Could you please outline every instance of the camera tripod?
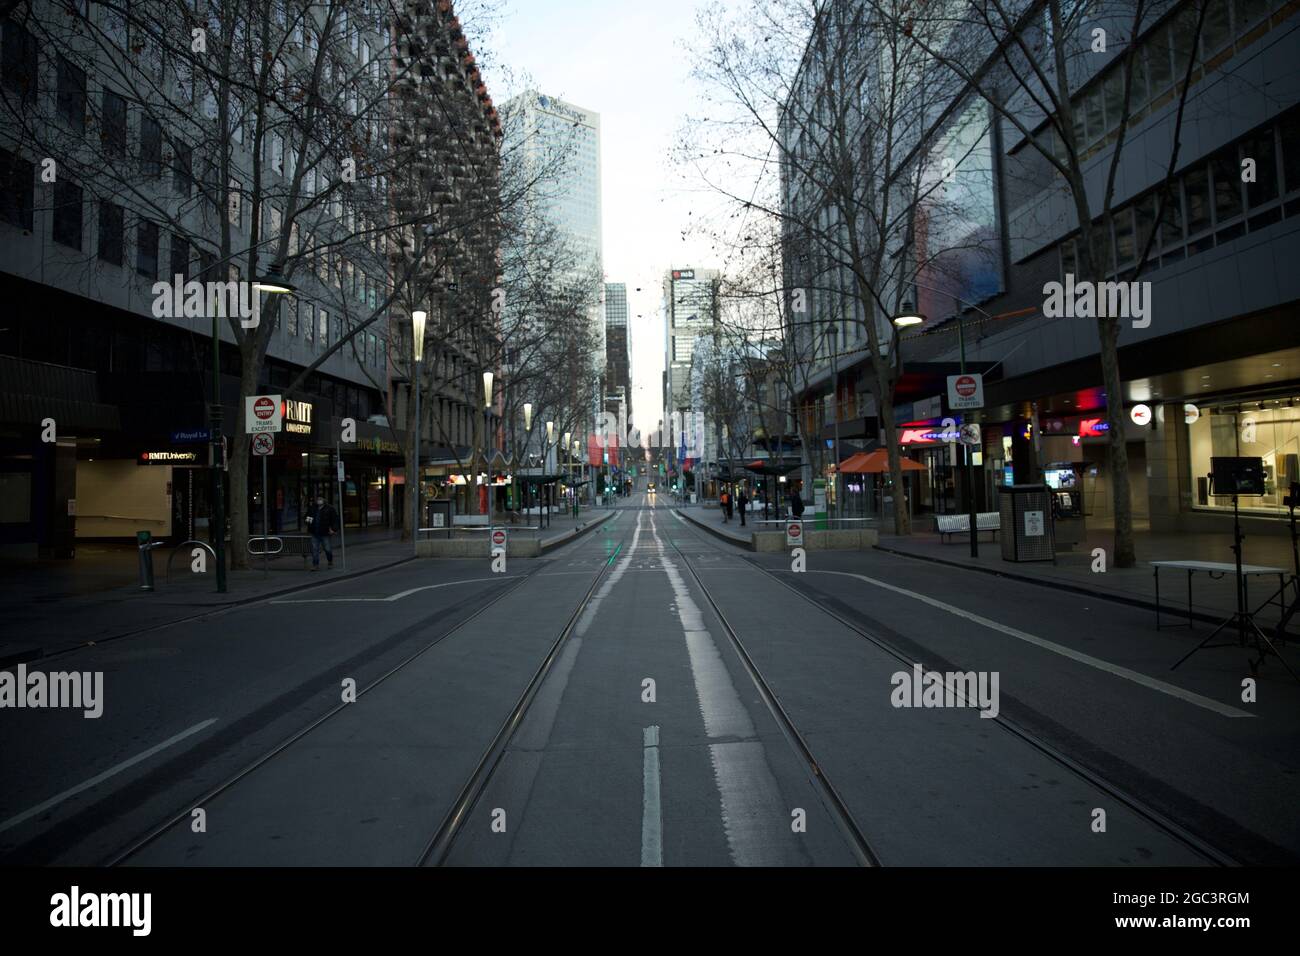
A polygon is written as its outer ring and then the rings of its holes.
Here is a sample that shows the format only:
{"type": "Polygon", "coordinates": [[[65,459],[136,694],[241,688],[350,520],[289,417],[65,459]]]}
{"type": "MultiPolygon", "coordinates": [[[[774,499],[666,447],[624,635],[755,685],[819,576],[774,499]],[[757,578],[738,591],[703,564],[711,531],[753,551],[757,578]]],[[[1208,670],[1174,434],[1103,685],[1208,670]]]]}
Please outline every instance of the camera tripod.
{"type": "MultiPolygon", "coordinates": [[[[1170,669],[1174,670],[1199,650],[1235,646],[1246,647],[1248,634],[1252,637],[1259,658],[1249,661],[1251,672],[1255,674],[1269,653],[1276,656],[1288,673],[1300,683],[1300,678],[1280,654],[1274,644],[1254,620],[1252,612],[1247,607],[1246,585],[1243,573],[1243,545],[1244,535],[1241,529],[1239,513],[1239,500],[1237,494],[1233,494],[1234,542],[1231,549],[1235,555],[1236,573],[1236,610],[1216,627],[1207,637],[1176,662],[1170,669]],[[1236,629],[1237,638],[1236,642],[1211,643],[1219,634],[1230,628],[1236,629]]],[[[1294,601],[1287,614],[1296,606],[1294,601]]]]}

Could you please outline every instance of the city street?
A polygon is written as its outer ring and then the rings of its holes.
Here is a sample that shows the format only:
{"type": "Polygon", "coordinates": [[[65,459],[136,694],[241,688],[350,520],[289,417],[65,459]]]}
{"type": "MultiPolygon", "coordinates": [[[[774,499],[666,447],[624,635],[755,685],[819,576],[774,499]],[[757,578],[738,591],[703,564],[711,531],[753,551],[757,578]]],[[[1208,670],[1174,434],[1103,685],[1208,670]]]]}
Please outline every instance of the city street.
{"type": "Polygon", "coordinates": [[[1242,702],[1245,650],[1205,650],[1172,674],[1167,667],[1191,646],[1186,632],[1155,632],[1143,610],[882,552],[807,552],[807,571],[792,574],[789,554],[751,554],[701,531],[653,495],[637,492],[605,523],[539,559],[512,558],[503,574],[483,559],[421,559],[58,655],[44,668],[104,672],[102,717],[55,709],[7,711],[0,813],[0,854],[6,864],[591,866],[1184,865],[1294,863],[1300,856],[1296,815],[1300,688],[1272,661],[1259,674],[1258,703],[1242,702]],[[894,674],[911,681],[913,669],[997,673],[995,706],[895,707],[894,674]]]}

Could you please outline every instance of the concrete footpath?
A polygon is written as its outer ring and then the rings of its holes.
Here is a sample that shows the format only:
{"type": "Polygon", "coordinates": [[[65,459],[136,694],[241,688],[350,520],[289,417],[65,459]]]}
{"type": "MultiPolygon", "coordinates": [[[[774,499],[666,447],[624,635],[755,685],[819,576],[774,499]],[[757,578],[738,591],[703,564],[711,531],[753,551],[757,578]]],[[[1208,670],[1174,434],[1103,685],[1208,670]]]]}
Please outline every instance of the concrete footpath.
{"type": "MultiPolygon", "coordinates": [[[[953,535],[945,543],[937,533],[918,532],[906,537],[882,533],[877,550],[1089,595],[1097,595],[1150,610],[1155,623],[1156,583],[1152,561],[1183,560],[1234,563],[1230,535],[1136,533],[1135,538],[1138,560],[1134,568],[1113,568],[1111,561],[1113,538],[1105,529],[1089,533],[1087,540],[1070,552],[1059,553],[1054,562],[1016,562],[1002,559],[1001,533],[995,542],[988,533],[980,535],[978,558],[971,558],[968,536],[953,535]],[[1099,548],[1106,552],[1106,571],[1094,571],[1093,550],[1099,548]]],[[[1236,609],[1235,575],[1231,572],[1216,578],[1199,571],[1191,577],[1191,609],[1197,632],[1207,623],[1219,623],[1236,609]]],[[[1244,548],[1244,563],[1284,569],[1289,582],[1294,564],[1289,537],[1254,535],[1247,537],[1244,548]]],[[[1166,567],[1160,573],[1161,624],[1186,624],[1188,617],[1188,579],[1186,571],[1166,567]]],[[[1247,584],[1249,607],[1267,633],[1275,626],[1281,613],[1276,603],[1260,607],[1280,587],[1277,575],[1249,577],[1247,584]]],[[[1300,614],[1288,628],[1293,633],[1300,633],[1300,614]]],[[[1294,597],[1294,588],[1287,586],[1286,599],[1294,597]]]]}
{"type": "MultiPolygon", "coordinates": [[[[78,548],[78,557],[70,561],[4,563],[0,571],[0,668],[81,646],[116,639],[221,610],[299,591],[330,582],[379,572],[415,559],[413,543],[401,540],[401,531],[385,529],[368,532],[347,532],[346,558],[335,535],[333,569],[322,557],[319,571],[312,572],[310,561],[298,556],[271,558],[265,571],[257,558],[249,570],[228,570],[226,594],[215,591],[215,568],[210,560],[203,574],[192,571],[190,549],[182,553],[165,546],[154,551],[155,591],[146,593],[139,589],[138,552],[134,545],[88,544],[78,548]]],[[[612,510],[583,511],[576,520],[570,515],[555,515],[540,536],[542,554],[567,542],[614,515],[612,510]]],[[[536,538],[537,532],[514,527],[512,533],[536,538]]],[[[476,533],[486,554],[486,531],[476,533]]]]}

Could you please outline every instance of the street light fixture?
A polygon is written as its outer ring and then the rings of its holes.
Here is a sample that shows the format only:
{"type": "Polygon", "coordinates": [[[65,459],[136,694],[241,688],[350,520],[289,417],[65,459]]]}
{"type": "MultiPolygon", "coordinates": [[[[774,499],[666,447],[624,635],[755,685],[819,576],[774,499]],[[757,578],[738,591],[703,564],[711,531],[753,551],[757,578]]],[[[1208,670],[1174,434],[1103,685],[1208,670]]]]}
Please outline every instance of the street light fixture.
{"type": "Polygon", "coordinates": [[[413,339],[413,376],[415,380],[414,451],[413,485],[411,494],[413,508],[412,535],[415,553],[418,557],[418,538],[421,492],[420,467],[420,365],[423,357],[427,312],[423,311],[412,311],[413,339]]]}
{"type": "Polygon", "coordinates": [[[296,292],[296,286],[286,281],[278,264],[273,264],[269,269],[266,275],[253,281],[252,288],[257,291],[272,294],[290,294],[296,292]]]}
{"type": "Polygon", "coordinates": [[[892,323],[899,328],[905,328],[920,325],[925,323],[926,319],[925,315],[915,310],[910,300],[904,302],[900,313],[896,315],[892,318],[892,323]]]}

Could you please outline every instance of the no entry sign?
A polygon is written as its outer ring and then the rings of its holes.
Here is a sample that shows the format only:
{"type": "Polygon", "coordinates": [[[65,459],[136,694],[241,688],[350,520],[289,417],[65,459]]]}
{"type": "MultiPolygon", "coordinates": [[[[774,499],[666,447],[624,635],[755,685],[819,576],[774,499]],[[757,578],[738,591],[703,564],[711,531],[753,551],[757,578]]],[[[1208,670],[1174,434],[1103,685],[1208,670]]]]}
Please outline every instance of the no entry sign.
{"type": "Polygon", "coordinates": [[[948,401],[950,409],[975,409],[982,408],[984,404],[982,377],[981,373],[967,373],[947,377],[948,391],[948,401]]]}
{"type": "Polygon", "coordinates": [[[493,529],[490,533],[490,541],[491,543],[490,550],[494,553],[498,551],[505,550],[507,543],[507,532],[503,529],[493,529]]]}
{"type": "Polygon", "coordinates": [[[270,433],[261,433],[254,435],[251,444],[252,454],[256,456],[268,456],[274,453],[274,435],[270,433]]]}
{"type": "Polygon", "coordinates": [[[792,520],[787,522],[786,529],[786,542],[788,546],[797,546],[802,544],[802,522],[797,520],[792,520]]]}
{"type": "Polygon", "coordinates": [[[261,395],[246,397],[246,434],[273,433],[281,431],[282,425],[282,404],[280,395],[261,395]]]}

